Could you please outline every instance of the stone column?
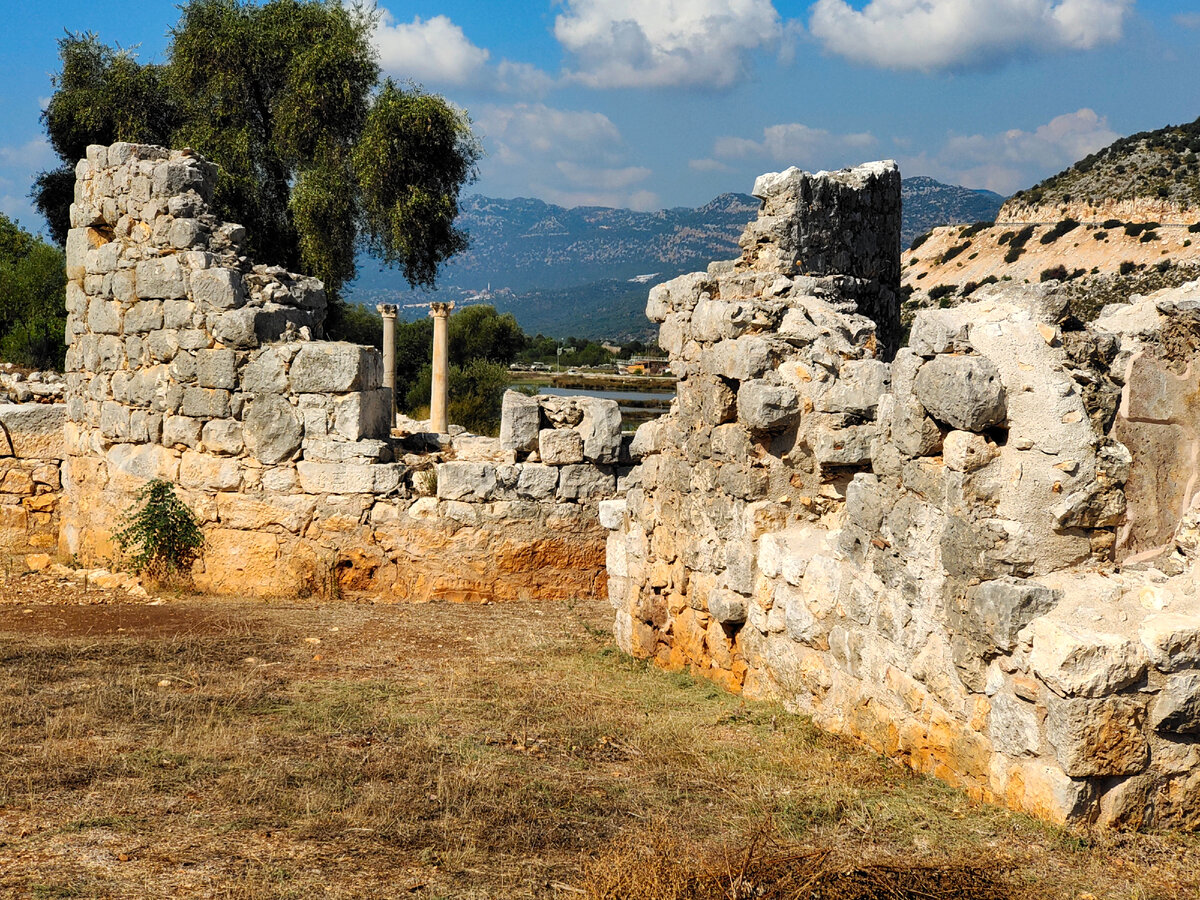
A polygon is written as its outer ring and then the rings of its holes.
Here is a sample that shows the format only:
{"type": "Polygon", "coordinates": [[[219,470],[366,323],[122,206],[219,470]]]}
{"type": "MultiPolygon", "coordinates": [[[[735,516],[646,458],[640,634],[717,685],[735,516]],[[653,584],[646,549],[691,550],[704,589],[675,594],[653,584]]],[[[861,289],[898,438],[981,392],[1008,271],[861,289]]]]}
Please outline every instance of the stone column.
{"type": "Polygon", "coordinates": [[[430,409],[431,432],[442,434],[448,433],[448,318],[454,303],[431,303],[430,314],[434,321],[432,373],[432,387],[430,409]]]}
{"type": "Polygon", "coordinates": [[[397,312],[397,305],[384,303],[376,306],[382,318],[383,337],[384,385],[391,391],[391,412],[390,427],[394,427],[396,423],[397,409],[397,401],[395,369],[396,356],[395,343],[395,331],[397,312]]]}

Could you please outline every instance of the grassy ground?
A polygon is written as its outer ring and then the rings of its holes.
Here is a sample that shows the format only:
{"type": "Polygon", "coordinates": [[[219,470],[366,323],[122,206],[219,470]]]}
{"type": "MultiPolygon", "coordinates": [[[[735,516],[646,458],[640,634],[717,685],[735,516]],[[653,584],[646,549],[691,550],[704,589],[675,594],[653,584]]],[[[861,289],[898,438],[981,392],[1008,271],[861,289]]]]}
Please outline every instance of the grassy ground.
{"type": "Polygon", "coordinates": [[[1167,898],[1200,896],[1200,842],[1171,835],[1107,836],[1065,831],[971,802],[957,792],[816,732],[806,720],[631,661],[613,649],[606,631],[607,609],[596,605],[407,606],[272,604],[188,598],[153,606],[11,590],[0,584],[0,897],[431,898],[972,897],[1167,898]]]}

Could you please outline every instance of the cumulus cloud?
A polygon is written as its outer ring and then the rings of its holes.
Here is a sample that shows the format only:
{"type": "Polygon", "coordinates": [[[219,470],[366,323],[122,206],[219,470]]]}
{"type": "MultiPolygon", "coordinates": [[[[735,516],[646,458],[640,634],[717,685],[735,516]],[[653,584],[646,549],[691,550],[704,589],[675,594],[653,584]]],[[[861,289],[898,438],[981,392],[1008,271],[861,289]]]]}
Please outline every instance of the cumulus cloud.
{"type": "Polygon", "coordinates": [[[381,66],[386,72],[417,81],[439,84],[464,85],[478,78],[490,56],[489,50],[473,45],[461,28],[443,14],[423,20],[418,16],[410,23],[398,22],[386,8],[381,12],[374,35],[374,42],[379,52],[381,66]]]}
{"type": "Polygon", "coordinates": [[[816,0],[808,28],[827,50],[857,62],[893,69],[926,71],[990,66],[1014,55],[1061,50],[1088,50],[1120,39],[1134,0],[872,0],[859,10],[843,0],[816,0]]]}
{"type": "Polygon", "coordinates": [[[658,195],[639,186],[653,174],[649,168],[629,164],[627,148],[618,127],[606,116],[599,112],[559,109],[540,103],[483,106],[476,119],[489,155],[483,161],[484,175],[493,190],[506,194],[533,195],[564,206],[607,206],[640,209],[657,209],[658,195]]]}
{"type": "Polygon", "coordinates": [[[1108,127],[1107,120],[1091,109],[1085,108],[1056,118],[1032,131],[1013,129],[1001,133],[951,136],[936,155],[916,157],[904,167],[928,173],[942,180],[989,189],[1005,195],[1029,186],[1116,140],[1120,136],[1108,127]]]}
{"type": "Polygon", "coordinates": [[[810,166],[827,160],[832,156],[867,150],[878,142],[870,133],[838,135],[823,129],[813,128],[800,123],[786,123],[765,127],[761,140],[732,136],[719,137],[714,144],[713,156],[727,159],[762,158],[789,165],[810,166]]]}
{"type": "Polygon", "coordinates": [[[692,86],[725,87],[745,77],[752,51],[763,49],[771,53],[780,48],[787,32],[771,0],[564,0],[565,10],[555,18],[554,34],[561,45],[575,57],[576,65],[569,77],[589,86],[598,88],[692,86]]]}
{"type": "Polygon", "coordinates": [[[694,171],[701,172],[733,172],[732,167],[718,160],[710,158],[690,159],[687,166],[694,171]]]}

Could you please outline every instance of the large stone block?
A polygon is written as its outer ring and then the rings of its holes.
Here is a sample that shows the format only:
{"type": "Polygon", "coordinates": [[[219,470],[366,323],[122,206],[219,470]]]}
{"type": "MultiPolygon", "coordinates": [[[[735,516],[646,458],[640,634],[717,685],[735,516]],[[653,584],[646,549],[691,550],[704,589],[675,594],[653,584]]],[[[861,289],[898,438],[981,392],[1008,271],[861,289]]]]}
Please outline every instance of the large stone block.
{"type": "Polygon", "coordinates": [[[754,380],[743,382],[737,393],[738,420],[753,432],[766,433],[782,430],[794,421],[800,414],[799,398],[795,390],[785,385],[774,385],[762,380],[754,380]]]}
{"type": "Polygon", "coordinates": [[[292,391],[299,393],[340,393],[354,391],[374,391],[382,385],[382,359],[376,349],[343,342],[312,342],[304,344],[292,363],[289,378],[292,391]]]}
{"type": "Polygon", "coordinates": [[[355,391],[334,400],[333,425],[336,434],[350,441],[366,439],[383,439],[390,436],[392,403],[389,390],[384,388],[367,391],[355,391]]]}
{"type": "Polygon", "coordinates": [[[480,501],[490,499],[496,491],[498,486],[497,472],[495,466],[483,462],[452,461],[437,465],[437,498],[444,500],[457,500],[480,501]]]}
{"type": "Polygon", "coordinates": [[[941,355],[927,362],[918,371],[913,385],[916,398],[931,416],[954,427],[965,431],[980,431],[988,427],[1004,424],[1007,413],[1006,392],[995,364],[983,357],[941,355]]]}
{"type": "Polygon", "coordinates": [[[234,270],[225,268],[212,268],[192,272],[191,277],[192,297],[197,302],[210,309],[225,310],[241,307],[245,301],[245,296],[241,274],[234,270]]]}
{"type": "Polygon", "coordinates": [[[138,262],[136,266],[136,290],[138,298],[147,299],[174,299],[184,297],[186,293],[184,273],[178,258],[174,254],[164,257],[138,262]]]}
{"type": "Polygon", "coordinates": [[[1133,775],[1144,770],[1149,762],[1149,749],[1144,732],[1146,709],[1144,701],[1132,698],[1116,697],[1097,699],[1061,699],[1052,697],[1048,705],[1045,735],[1055,750],[1056,757],[1066,774],[1074,778],[1097,776],[1133,775]]]}
{"type": "Polygon", "coordinates": [[[541,417],[540,406],[536,398],[520,392],[508,390],[504,393],[501,411],[500,440],[502,449],[520,452],[529,452],[537,449],[541,417]]]}
{"type": "Polygon", "coordinates": [[[533,463],[525,463],[520,466],[520,472],[517,483],[517,493],[521,498],[536,500],[547,500],[554,497],[557,488],[559,473],[558,468],[553,466],[533,463]]]}
{"type": "Polygon", "coordinates": [[[185,451],[181,459],[179,473],[180,483],[183,487],[191,490],[214,491],[234,491],[240,488],[242,479],[240,463],[235,459],[214,456],[204,453],[185,451]]]}
{"type": "Polygon", "coordinates": [[[260,394],[248,403],[243,414],[244,436],[247,450],[261,462],[272,465],[291,459],[300,448],[304,431],[300,416],[295,408],[286,400],[276,394],[260,394]]]}
{"type": "Polygon", "coordinates": [[[245,391],[252,393],[285,393],[289,387],[286,369],[286,356],[280,348],[266,348],[252,358],[243,371],[242,386],[245,391]]]}
{"type": "Polygon", "coordinates": [[[189,387],[184,389],[183,393],[181,410],[184,415],[204,419],[214,419],[227,418],[230,414],[230,402],[231,396],[230,391],[198,387],[189,387]]]}
{"type": "Polygon", "coordinates": [[[212,326],[213,337],[222,344],[235,349],[251,349],[259,346],[259,339],[256,327],[256,318],[259,311],[252,308],[229,309],[218,316],[212,326]]]}
{"type": "Polygon", "coordinates": [[[323,463],[303,461],[297,464],[296,469],[302,491],[309,493],[355,494],[388,494],[400,489],[406,468],[401,464],[363,464],[323,463]]]}
{"type": "Polygon", "coordinates": [[[266,497],[254,497],[236,493],[223,492],[216,495],[218,520],[223,527],[248,531],[261,531],[274,526],[294,534],[300,534],[311,521],[317,502],[315,497],[305,495],[266,497]]]}
{"type": "Polygon", "coordinates": [[[238,386],[236,352],[228,348],[216,350],[200,350],[195,355],[196,378],[200,387],[228,390],[233,390],[238,386]]]}
{"type": "Polygon", "coordinates": [[[965,604],[957,623],[962,632],[986,645],[1009,652],[1016,646],[1018,632],[1036,618],[1049,612],[1062,600],[1062,592],[1033,581],[1007,576],[984,582],[968,589],[965,604]]]}
{"type": "Polygon", "coordinates": [[[1047,685],[1060,694],[1090,697],[1098,697],[1113,693],[1139,680],[1145,673],[1148,663],[1146,652],[1138,642],[1118,633],[1096,631],[1079,624],[1057,621],[1052,617],[1043,617],[1032,622],[1032,648],[1029,659],[1030,668],[1047,685]]]}
{"type": "Polygon", "coordinates": [[[202,431],[202,439],[205,451],[211,453],[235,456],[241,453],[244,447],[242,424],[232,419],[215,419],[204,423],[202,431]]]}
{"type": "Polygon", "coordinates": [[[601,464],[613,464],[618,461],[621,443],[621,415],[616,400],[586,397],[580,399],[579,403],[582,413],[582,418],[576,429],[582,437],[583,456],[587,460],[601,464]]]}
{"type": "Polygon", "coordinates": [[[610,498],[614,495],[616,487],[616,476],[611,468],[587,464],[562,466],[560,470],[557,496],[559,500],[597,501],[610,498]]]}
{"type": "Polygon", "coordinates": [[[0,425],[6,435],[14,457],[36,459],[65,459],[64,427],[67,419],[65,405],[25,403],[0,405],[0,425]]]}
{"type": "Polygon", "coordinates": [[[538,443],[539,455],[545,464],[558,466],[582,463],[584,459],[584,446],[582,437],[575,429],[559,428],[548,428],[540,430],[538,443]]]}
{"type": "Polygon", "coordinates": [[[1194,734],[1200,733],[1200,672],[1192,671],[1169,676],[1155,703],[1151,720],[1152,728],[1161,733],[1194,734]]]}

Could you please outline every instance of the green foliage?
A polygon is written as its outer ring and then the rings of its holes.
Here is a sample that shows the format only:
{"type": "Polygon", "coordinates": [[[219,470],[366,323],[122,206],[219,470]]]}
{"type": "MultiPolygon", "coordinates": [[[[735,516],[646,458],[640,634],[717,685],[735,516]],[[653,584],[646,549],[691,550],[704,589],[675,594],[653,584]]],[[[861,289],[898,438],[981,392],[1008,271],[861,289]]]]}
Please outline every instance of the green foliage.
{"type": "Polygon", "coordinates": [[[972,238],[980,232],[991,227],[995,223],[986,221],[978,221],[961,229],[959,234],[960,238],[967,239],[972,238]]]}
{"type": "Polygon", "coordinates": [[[1080,223],[1076,220],[1072,218],[1068,218],[1059,222],[1049,231],[1041,237],[1040,243],[1045,244],[1049,244],[1054,242],[1060,237],[1078,227],[1080,223]]]}
{"type": "Polygon", "coordinates": [[[1102,241],[1106,240],[1108,236],[1108,232],[1103,230],[1093,233],[1093,239],[1097,241],[1102,241]]]}
{"type": "Polygon", "coordinates": [[[1014,246],[1009,249],[1005,255],[1004,260],[1007,263],[1013,263],[1017,261],[1024,252],[1023,247],[1014,246]]]}
{"type": "Polygon", "coordinates": [[[62,368],[65,356],[65,260],[61,250],[26,232],[0,213],[0,359],[31,368],[62,368]]]}
{"type": "Polygon", "coordinates": [[[1189,233],[1200,233],[1200,222],[1189,225],[1187,229],[1189,233]]]}
{"type": "Polygon", "coordinates": [[[1068,270],[1062,265],[1045,269],[1040,273],[1040,281],[1045,282],[1053,280],[1062,281],[1066,281],[1069,276],[1068,270]]]}
{"type": "Polygon", "coordinates": [[[972,241],[968,240],[963,243],[952,246],[946,250],[940,260],[940,264],[944,264],[952,260],[971,246],[972,241]]]}
{"type": "Polygon", "coordinates": [[[363,241],[380,259],[399,268],[411,285],[432,285],[442,262],[465,247],[467,237],[453,227],[461,188],[474,179],[480,151],[466,115],[439,96],[378,81],[379,70],[371,39],[378,13],[363,6],[318,0],[268,0],[259,6],[245,0],[189,0],[182,7],[163,65],[141,63],[128,51],[103,45],[94,34],[68,34],[59,44],[62,67],[43,120],[62,167],[40,174],[35,190],[37,202],[60,243],[65,237],[75,164],[89,144],[121,140],[193,147],[219,166],[213,203],[218,216],[246,225],[249,252],[268,261],[312,274],[324,281],[331,301],[330,335],[348,338],[365,324],[357,312],[340,310],[339,289],[355,275],[355,244],[363,241]]]}
{"type": "Polygon", "coordinates": [[[205,541],[198,522],[191,510],[176,496],[172,483],[155,478],[138,493],[135,503],[123,514],[120,528],[112,535],[122,553],[127,556],[130,568],[137,573],[146,572],[157,578],[171,577],[185,571],[198,554],[205,541]]]}
{"type": "Polygon", "coordinates": [[[1103,222],[1101,226],[1102,228],[1111,230],[1123,227],[1124,223],[1117,219],[1108,219],[1103,222]]]}
{"type": "Polygon", "coordinates": [[[915,251],[927,241],[932,235],[932,230],[916,237],[911,244],[909,248],[910,251],[915,251]]]}
{"type": "Polygon", "coordinates": [[[1131,261],[1123,261],[1119,266],[1119,275],[1128,275],[1137,269],[1137,264],[1131,261]]]}
{"type": "Polygon", "coordinates": [[[1155,241],[1159,239],[1157,232],[1153,230],[1148,230],[1142,234],[1139,242],[1144,243],[1155,241]]]}
{"type": "MultiPolygon", "coordinates": [[[[451,365],[448,374],[449,401],[448,414],[450,421],[466,428],[473,433],[493,436],[498,434],[502,396],[510,381],[506,366],[483,359],[475,359],[463,365],[451,365]]],[[[432,384],[432,367],[427,365],[422,368],[405,397],[406,409],[415,410],[428,406],[432,384]]]]}
{"type": "Polygon", "coordinates": [[[1004,245],[1013,239],[1016,235],[1015,231],[1007,230],[1000,235],[997,241],[998,245],[1004,245]]]}
{"type": "Polygon", "coordinates": [[[944,284],[940,284],[930,289],[928,293],[930,300],[936,302],[955,293],[956,289],[956,285],[944,284]]]}

